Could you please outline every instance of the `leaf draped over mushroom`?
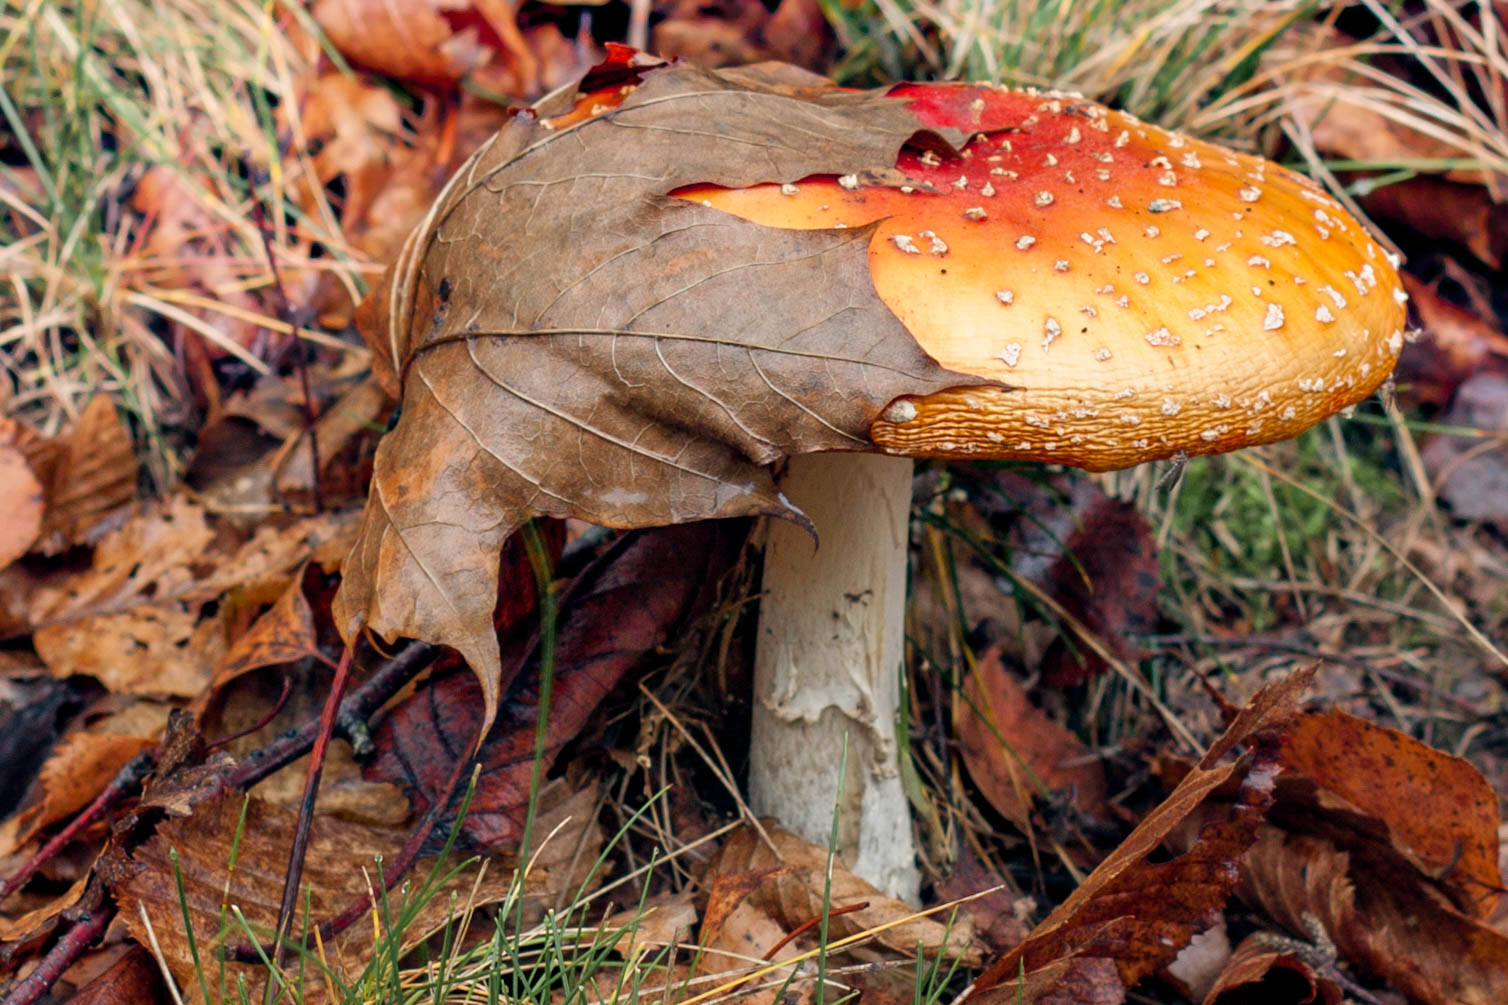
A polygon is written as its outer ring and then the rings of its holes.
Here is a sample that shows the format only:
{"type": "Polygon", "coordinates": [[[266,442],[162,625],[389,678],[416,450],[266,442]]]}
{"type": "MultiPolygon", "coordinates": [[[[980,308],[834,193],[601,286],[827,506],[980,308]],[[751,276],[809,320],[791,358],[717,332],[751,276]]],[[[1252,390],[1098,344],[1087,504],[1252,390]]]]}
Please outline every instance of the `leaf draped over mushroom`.
{"type": "MultiPolygon", "coordinates": [[[[867,265],[872,229],[788,230],[761,226],[668,193],[692,182],[736,186],[856,173],[892,177],[898,151],[923,128],[905,102],[832,88],[787,67],[708,72],[673,65],[634,71],[618,67],[635,86],[586,119],[549,117],[571,110],[571,95],[515,117],[458,172],[368,305],[402,395],[402,418],[378,448],[370,498],[334,604],[337,624],[349,640],[365,627],[388,639],[407,635],[458,649],[481,679],[489,724],[496,709],[502,671],[491,621],[501,543],[532,516],[575,517],[615,528],[760,514],[805,519],[775,488],[767,466],[784,457],[807,452],[872,449],[866,430],[893,398],[983,382],[936,365],[876,294],[867,265]]],[[[927,142],[960,145],[964,134],[928,132],[927,142]]]]}

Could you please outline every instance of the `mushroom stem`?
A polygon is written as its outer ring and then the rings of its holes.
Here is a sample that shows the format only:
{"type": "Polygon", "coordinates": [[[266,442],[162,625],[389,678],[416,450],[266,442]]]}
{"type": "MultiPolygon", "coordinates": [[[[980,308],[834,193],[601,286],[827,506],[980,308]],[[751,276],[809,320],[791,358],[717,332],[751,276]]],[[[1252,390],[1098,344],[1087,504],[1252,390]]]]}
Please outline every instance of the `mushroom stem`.
{"type": "Polygon", "coordinates": [[[889,895],[916,903],[919,879],[908,804],[899,777],[896,720],[903,651],[908,529],[913,464],[909,459],[867,454],[800,455],[791,460],[782,491],[813,520],[821,539],[817,547],[804,529],[784,521],[771,521],[766,551],[756,659],[750,778],[751,806],[811,842],[827,845],[836,803],[839,816],[837,850],[850,870],[889,895]],[[847,736],[847,770],[839,800],[839,771],[847,736]]]}

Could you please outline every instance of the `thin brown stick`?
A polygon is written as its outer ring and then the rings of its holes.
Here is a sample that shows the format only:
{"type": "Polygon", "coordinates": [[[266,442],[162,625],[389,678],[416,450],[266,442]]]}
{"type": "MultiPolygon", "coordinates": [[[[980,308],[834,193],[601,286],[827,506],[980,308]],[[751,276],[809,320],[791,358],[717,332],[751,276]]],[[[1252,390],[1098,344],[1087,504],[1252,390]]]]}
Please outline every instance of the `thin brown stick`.
{"type": "MultiPolygon", "coordinates": [[[[286,940],[295,916],[299,887],[305,860],[319,784],[343,692],[350,678],[351,666],[351,647],[347,646],[342,655],[320,718],[319,731],[314,741],[308,773],[294,833],[274,937],[274,966],[280,970],[288,955],[286,940]]],[[[264,1001],[270,1005],[276,996],[276,981],[268,980],[264,1001]]]]}

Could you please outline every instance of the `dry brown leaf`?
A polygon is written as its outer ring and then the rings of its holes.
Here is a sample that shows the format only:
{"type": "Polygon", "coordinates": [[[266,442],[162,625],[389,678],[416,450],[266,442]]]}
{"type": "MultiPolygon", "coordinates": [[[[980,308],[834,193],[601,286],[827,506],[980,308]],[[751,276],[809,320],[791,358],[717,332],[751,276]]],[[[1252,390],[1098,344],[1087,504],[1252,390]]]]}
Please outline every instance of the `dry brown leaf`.
{"type": "Polygon", "coordinates": [[[235,678],[254,669],[302,660],[318,653],[318,637],[312,611],[303,590],[303,574],[297,573],[274,605],[257,618],[249,630],[235,641],[217,668],[209,690],[217,691],[235,678]]]}
{"type": "Polygon", "coordinates": [[[666,193],[689,183],[746,184],[889,167],[920,124],[905,103],[853,92],[803,89],[749,70],[718,74],[672,65],[647,71],[619,106],[564,129],[540,124],[556,107],[514,119],[462,169],[370,304],[377,316],[374,344],[405,380],[402,420],[379,446],[371,496],[335,605],[336,625],[349,640],[365,627],[388,639],[404,636],[443,642],[460,650],[483,683],[488,722],[496,711],[502,671],[490,619],[502,540],[532,515],[574,517],[612,527],[660,525],[717,517],[766,514],[801,519],[774,487],[767,465],[789,454],[868,447],[867,428],[895,396],[980,382],[938,368],[875,293],[867,266],[870,230],[782,230],[762,227],[666,193]]]}
{"type": "Polygon", "coordinates": [[[1341,958],[1391,984],[1414,1001],[1431,1005],[1492,1005],[1508,1000],[1508,937],[1450,908],[1415,877],[1375,872],[1358,857],[1321,838],[1285,834],[1276,828],[1264,826],[1256,843],[1242,860],[1242,897],[1294,933],[1302,934],[1316,921],[1335,944],[1341,958]]]}
{"type": "Polygon", "coordinates": [[[6,622],[13,633],[32,628],[35,649],[54,675],[88,674],[102,681],[109,689],[132,693],[194,696],[205,686],[228,645],[223,617],[202,616],[203,605],[235,587],[283,581],[306,561],[326,562],[349,542],[354,522],[351,513],[332,513],[296,520],[282,527],[264,523],[247,541],[223,540],[201,508],[178,495],[151,506],[98,542],[89,570],[9,584],[14,601],[6,622]]]}
{"type": "Polygon", "coordinates": [[[28,911],[14,918],[0,918],[0,944],[27,941],[50,930],[56,925],[60,913],[78,903],[86,889],[90,876],[84,875],[78,878],[70,888],[28,911]]]}
{"type": "Polygon", "coordinates": [[[312,14],[333,43],[353,63],[409,82],[437,88],[449,88],[468,76],[481,85],[489,79],[481,72],[501,56],[512,68],[511,76],[519,81],[518,89],[501,92],[532,96],[540,86],[540,64],[516,22],[513,0],[471,0],[465,3],[448,0],[316,0],[312,14]]]}
{"type": "Polygon", "coordinates": [[[0,857],[8,856],[34,838],[42,830],[72,815],[89,804],[132,758],[155,743],[152,738],[80,731],[57,745],[39,773],[36,801],[0,825],[0,857]]]}
{"type": "Polygon", "coordinates": [[[1508,373],[1508,335],[1475,313],[1445,300],[1434,288],[1405,272],[1402,276],[1413,310],[1417,314],[1425,337],[1403,348],[1395,378],[1410,401],[1444,405],[1464,380],[1480,372],[1508,373]]]}
{"type": "MultiPolygon", "coordinates": [[[[695,974],[703,978],[760,968],[768,953],[771,962],[782,962],[800,954],[803,948],[792,941],[782,943],[787,937],[787,928],[765,911],[747,900],[734,905],[713,931],[704,927],[695,974]]],[[[783,968],[759,978],[757,983],[727,989],[746,1005],[773,1005],[778,1000],[784,1005],[799,1005],[811,999],[811,981],[798,981],[791,985],[788,995],[781,999],[779,992],[792,972],[792,968],[783,968]]],[[[709,988],[724,983],[713,981],[709,988]]]]}
{"type": "MultiPolygon", "coordinates": [[[[223,905],[236,905],[256,932],[268,936],[276,921],[295,815],[253,797],[246,800],[242,824],[243,797],[238,792],[198,806],[190,817],[166,820],[151,839],[128,854],[118,853],[104,873],[128,929],[141,944],[149,943],[141,912],[144,908],[162,953],[180,988],[198,988],[194,959],[185,933],[177,881],[181,879],[201,958],[214,962],[219,948],[244,942],[244,932],[233,923],[227,934],[221,928],[223,905]]],[[[386,833],[325,817],[316,817],[302,876],[314,924],[331,916],[370,890],[378,874],[372,857],[384,853],[390,862],[403,836],[386,833]]],[[[491,868],[474,891],[475,869],[454,879],[424,906],[403,936],[404,946],[412,946],[442,925],[452,907],[448,890],[457,892],[459,905],[493,903],[505,897],[510,882],[506,869],[491,868]]],[[[324,943],[328,962],[349,982],[370,959],[374,936],[372,918],[365,918],[324,943]]],[[[226,963],[231,993],[226,1000],[239,1000],[235,982],[241,977],[259,1000],[267,969],[261,965],[226,963]]],[[[307,966],[305,990],[318,998],[324,985],[313,964],[307,966]]],[[[430,863],[416,863],[414,877],[426,876],[430,863]]],[[[396,914],[402,895],[395,891],[390,902],[396,914]]],[[[217,1000],[217,980],[210,980],[211,995],[217,1000]]]]}
{"type": "Polygon", "coordinates": [[[1273,735],[1291,721],[1315,671],[1309,666],[1258,692],[1180,784],[1071,895],[1017,947],[991,964],[977,979],[970,1001],[982,1005],[1006,1005],[1018,1001],[1112,1001],[1138,980],[1167,966],[1194,934],[1214,923],[1237,879],[1234,864],[1250,844],[1270,800],[1277,770],[1275,753],[1267,749],[1273,735]],[[1147,857],[1202,806],[1207,813],[1189,850],[1167,862],[1151,863],[1147,857]],[[1220,763],[1233,747],[1259,740],[1259,748],[1247,766],[1236,803],[1211,807],[1206,800],[1236,775],[1245,762],[1220,763]],[[1106,973],[1115,973],[1115,989],[1106,985],[1106,973]],[[1055,975],[1049,980],[1035,975],[1046,968],[1055,975]]]}
{"type": "MultiPolygon", "coordinates": [[[[713,873],[746,874],[760,879],[747,900],[769,914],[789,930],[821,916],[829,851],[766,822],[763,828],[775,847],[765,844],[757,832],[747,826],[729,835],[711,869],[713,873]]],[[[915,909],[886,895],[842,866],[840,859],[834,863],[831,881],[830,904],[833,910],[867,902],[868,907],[831,917],[830,931],[836,939],[913,915],[915,909]]],[[[973,927],[967,918],[955,918],[951,926],[930,916],[909,920],[878,934],[875,941],[911,958],[920,944],[929,955],[943,949],[969,966],[978,962],[978,950],[973,944],[973,927]]]]}
{"type": "Polygon", "coordinates": [[[1281,756],[1284,775],[1279,788],[1283,811],[1297,815],[1307,824],[1340,829],[1359,849],[1388,850],[1419,875],[1447,893],[1459,908],[1481,919],[1491,915],[1503,885],[1498,864],[1498,799],[1491,786],[1468,761],[1441,752],[1405,734],[1337,710],[1299,717],[1286,736],[1281,756]]]}
{"type": "Polygon", "coordinates": [[[159,969],[148,951],[141,947],[134,947],[120,955],[110,967],[85,984],[67,1001],[67,1005],[167,1005],[171,1000],[162,982],[159,969]]]}
{"type": "Polygon", "coordinates": [[[42,532],[41,551],[51,555],[75,545],[91,541],[98,533],[91,533],[109,513],[136,500],[138,468],[131,439],[110,396],[98,395],[89,402],[71,431],[60,439],[59,452],[43,476],[47,489],[47,509],[42,532]]]}
{"type": "Polygon", "coordinates": [[[1270,941],[1251,935],[1237,947],[1225,968],[1203,999],[1204,1005],[1246,1005],[1258,1002],[1315,1002],[1321,1005],[1340,1005],[1346,993],[1334,979],[1322,973],[1296,953],[1273,948],[1270,941]]]}
{"type": "Polygon", "coordinates": [[[0,443],[0,568],[5,567],[28,551],[36,540],[41,530],[45,504],[43,489],[27,462],[25,455],[14,445],[0,443]]]}
{"type": "Polygon", "coordinates": [[[1425,175],[1377,188],[1360,200],[1362,208],[1373,218],[1405,228],[1419,239],[1447,241],[1467,249],[1493,272],[1501,269],[1508,246],[1508,206],[1494,201],[1487,189],[1479,185],[1458,184],[1425,175]]]}
{"type": "Polygon", "coordinates": [[[998,648],[983,653],[964,685],[964,702],[960,706],[955,726],[961,754],[973,778],[993,807],[1023,831],[1031,830],[1030,812],[1042,786],[1050,793],[1072,789],[1075,805],[1091,816],[1109,817],[1102,766],[1072,732],[1033,706],[1024,688],[1002,663],[998,648]]]}

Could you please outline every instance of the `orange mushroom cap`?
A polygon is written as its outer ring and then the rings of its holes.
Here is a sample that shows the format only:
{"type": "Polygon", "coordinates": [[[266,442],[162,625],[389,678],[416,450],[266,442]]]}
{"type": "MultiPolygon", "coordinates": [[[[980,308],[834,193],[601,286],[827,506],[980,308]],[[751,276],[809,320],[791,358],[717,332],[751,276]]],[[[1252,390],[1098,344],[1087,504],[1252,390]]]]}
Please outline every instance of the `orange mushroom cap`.
{"type": "Polygon", "coordinates": [[[1403,341],[1406,295],[1388,255],[1338,203],[1310,180],[1265,160],[1173,133],[1095,103],[1063,95],[944,83],[897,86],[889,96],[909,102],[924,129],[960,129],[973,137],[957,152],[923,132],[889,170],[735,189],[696,185],[674,193],[764,225],[804,229],[875,225],[868,255],[875,289],[931,357],[949,370],[998,380],[1002,386],[959,388],[893,400],[871,427],[871,439],[884,452],[916,456],[1019,458],[1107,470],[1183,453],[1214,453],[1284,439],[1373,393],[1392,370],[1403,341]]]}

